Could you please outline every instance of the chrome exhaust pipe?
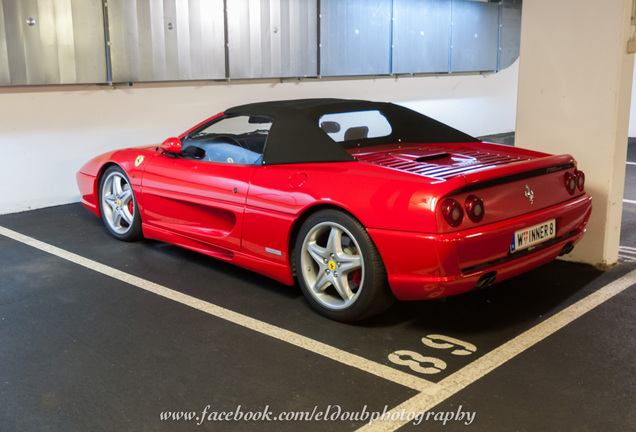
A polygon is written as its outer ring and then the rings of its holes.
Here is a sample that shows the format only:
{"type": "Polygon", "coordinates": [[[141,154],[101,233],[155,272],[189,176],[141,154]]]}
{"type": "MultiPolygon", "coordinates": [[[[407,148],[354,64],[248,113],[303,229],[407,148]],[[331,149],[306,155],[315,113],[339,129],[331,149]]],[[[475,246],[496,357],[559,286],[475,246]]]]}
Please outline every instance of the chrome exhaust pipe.
{"type": "Polygon", "coordinates": [[[574,249],[574,245],[571,243],[569,243],[565,245],[559,254],[559,256],[562,256],[568,254],[574,249]]]}
{"type": "Polygon", "coordinates": [[[476,284],[474,288],[475,289],[482,289],[490,286],[494,284],[497,276],[497,272],[493,271],[482,275],[476,284]]]}

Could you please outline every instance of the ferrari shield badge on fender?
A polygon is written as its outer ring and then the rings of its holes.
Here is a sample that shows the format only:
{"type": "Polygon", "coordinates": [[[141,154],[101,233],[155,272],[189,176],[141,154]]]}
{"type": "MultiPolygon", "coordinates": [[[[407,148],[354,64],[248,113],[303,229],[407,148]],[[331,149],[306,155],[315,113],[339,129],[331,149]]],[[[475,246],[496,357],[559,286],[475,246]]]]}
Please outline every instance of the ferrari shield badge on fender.
{"type": "Polygon", "coordinates": [[[144,156],[142,155],[140,155],[136,158],[135,163],[135,167],[139,167],[139,165],[143,162],[144,158],[144,156]]]}

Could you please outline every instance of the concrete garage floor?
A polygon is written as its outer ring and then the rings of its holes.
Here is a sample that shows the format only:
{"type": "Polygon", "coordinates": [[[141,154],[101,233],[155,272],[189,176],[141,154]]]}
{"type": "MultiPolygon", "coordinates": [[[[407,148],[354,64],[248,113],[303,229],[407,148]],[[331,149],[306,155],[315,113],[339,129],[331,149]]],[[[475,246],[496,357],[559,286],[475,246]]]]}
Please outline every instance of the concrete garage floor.
{"type": "MultiPolygon", "coordinates": [[[[584,265],[556,261],[527,274],[484,290],[442,300],[399,304],[380,317],[352,326],[329,321],[310,310],[299,290],[196,253],[154,241],[122,243],[108,236],[100,220],[75,204],[0,217],[0,431],[169,431],[198,430],[353,431],[365,426],[364,414],[405,411],[405,421],[376,422],[369,430],[576,431],[636,430],[636,338],[636,277],[631,273],[636,267],[636,204],[625,203],[620,265],[605,273],[584,265]],[[203,412],[271,413],[272,419],[282,412],[337,413],[357,415],[360,420],[268,421],[197,421],[203,412]],[[160,420],[164,412],[193,412],[194,420],[160,420]],[[429,418],[416,425],[406,421],[409,412],[430,411],[429,418]],[[458,340],[448,348],[440,346],[445,336],[458,340]],[[402,351],[402,365],[390,361],[396,351],[402,351]],[[459,411],[464,413],[463,420],[449,419],[459,411]]],[[[636,165],[628,165],[625,199],[636,201],[636,165]]],[[[636,144],[630,144],[628,161],[636,162],[636,144]]]]}

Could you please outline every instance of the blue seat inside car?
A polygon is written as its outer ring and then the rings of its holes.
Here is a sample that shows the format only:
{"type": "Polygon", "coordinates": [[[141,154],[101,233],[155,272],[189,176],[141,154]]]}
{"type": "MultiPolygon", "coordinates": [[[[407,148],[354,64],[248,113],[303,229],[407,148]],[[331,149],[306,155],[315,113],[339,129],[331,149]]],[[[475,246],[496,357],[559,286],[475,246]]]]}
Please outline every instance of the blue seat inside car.
{"type": "Polygon", "coordinates": [[[201,158],[201,160],[213,162],[243,164],[257,164],[262,157],[262,154],[232,144],[224,143],[201,143],[197,145],[205,151],[205,156],[201,158]]]}
{"type": "Polygon", "coordinates": [[[185,158],[211,162],[237,164],[253,164],[260,165],[262,162],[262,152],[256,151],[237,145],[239,142],[234,143],[225,141],[223,138],[214,138],[206,142],[202,141],[184,145],[180,156],[185,158]]]}

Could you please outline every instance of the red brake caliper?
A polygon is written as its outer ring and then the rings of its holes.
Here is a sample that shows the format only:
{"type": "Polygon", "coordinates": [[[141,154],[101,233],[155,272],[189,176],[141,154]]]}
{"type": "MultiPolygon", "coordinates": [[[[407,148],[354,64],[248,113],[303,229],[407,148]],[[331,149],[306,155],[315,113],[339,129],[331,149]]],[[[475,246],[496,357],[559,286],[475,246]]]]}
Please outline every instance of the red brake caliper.
{"type": "MultiPolygon", "coordinates": [[[[358,269],[351,273],[351,281],[353,285],[357,288],[361,285],[361,277],[362,273],[361,269],[358,269]]],[[[359,253],[354,254],[359,256],[359,253]]]]}

